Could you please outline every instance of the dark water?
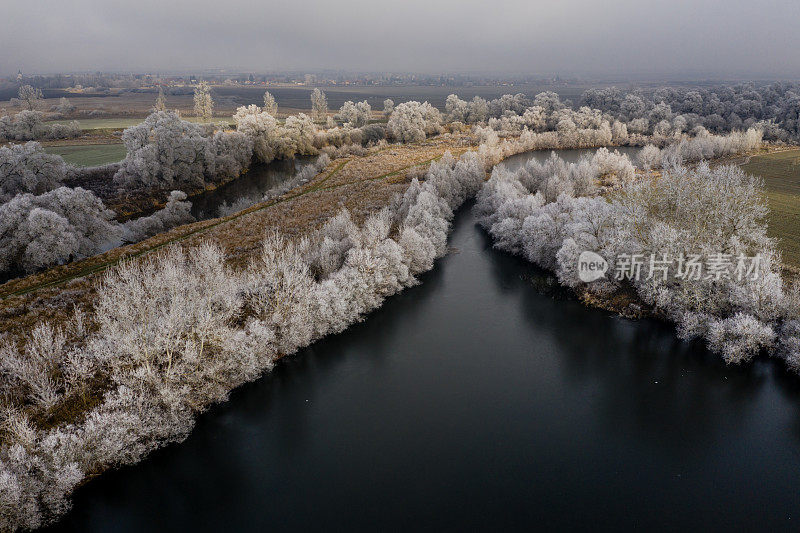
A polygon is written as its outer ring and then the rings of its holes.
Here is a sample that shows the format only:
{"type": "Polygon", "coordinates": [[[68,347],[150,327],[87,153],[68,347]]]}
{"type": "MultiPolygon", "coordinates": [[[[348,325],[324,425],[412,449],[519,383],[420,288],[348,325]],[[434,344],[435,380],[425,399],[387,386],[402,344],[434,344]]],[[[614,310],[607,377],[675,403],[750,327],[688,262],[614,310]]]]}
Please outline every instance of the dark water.
{"type": "Polygon", "coordinates": [[[192,203],[192,215],[199,220],[220,216],[219,208],[226,204],[231,205],[240,200],[247,202],[251,205],[260,201],[266,192],[278,186],[295,175],[299,169],[314,161],[313,157],[304,157],[296,159],[277,160],[267,165],[254,163],[244,175],[213,190],[204,192],[189,198],[192,203]]]}
{"type": "Polygon", "coordinates": [[[106,474],[77,491],[74,509],[59,526],[72,531],[304,531],[608,529],[796,529],[800,519],[800,384],[769,359],[744,367],[728,367],[700,347],[677,341],[670,326],[650,321],[631,322],[567,299],[531,264],[492,249],[486,235],[476,227],[470,208],[458,213],[450,243],[458,250],[438,262],[420,285],[388,300],[385,306],[342,334],[327,338],[279,363],[271,374],[232,393],[230,401],[203,415],[188,440],[156,452],[143,463],[106,474]]]}
{"type": "MultiPolygon", "coordinates": [[[[200,193],[187,198],[192,203],[191,214],[198,220],[205,220],[222,216],[228,213],[221,213],[220,209],[226,206],[233,206],[231,212],[239,211],[262,200],[265,193],[289,180],[304,166],[313,162],[315,158],[311,157],[301,157],[296,159],[286,160],[277,160],[267,165],[261,164],[255,164],[251,166],[247,173],[213,190],[200,193]]],[[[18,277],[24,277],[26,273],[19,271],[0,273],[0,285],[18,277]]],[[[157,210],[153,208],[136,213],[136,218],[152,215],[157,210]]],[[[122,217],[120,221],[126,221],[128,217],[122,217]]]]}

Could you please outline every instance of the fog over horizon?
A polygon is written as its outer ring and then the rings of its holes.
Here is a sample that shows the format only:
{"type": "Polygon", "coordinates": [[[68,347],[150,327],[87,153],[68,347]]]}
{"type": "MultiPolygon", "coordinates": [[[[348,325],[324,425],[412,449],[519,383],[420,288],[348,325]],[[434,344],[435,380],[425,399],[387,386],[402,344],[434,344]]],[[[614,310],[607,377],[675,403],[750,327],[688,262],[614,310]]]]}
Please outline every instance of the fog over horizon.
{"type": "Polygon", "coordinates": [[[758,3],[741,0],[678,0],[667,2],[566,0],[561,2],[506,0],[490,4],[473,0],[425,2],[420,0],[392,3],[359,0],[256,3],[244,0],[221,2],[180,0],[168,4],[152,0],[136,2],[77,0],[71,2],[11,3],[4,7],[5,16],[0,24],[0,74],[10,75],[20,69],[29,74],[94,70],[133,71],[181,71],[226,68],[233,71],[318,70],[495,73],[604,77],[685,76],[689,78],[749,77],[786,79],[800,77],[800,33],[796,29],[800,4],[791,0],[768,0],[758,3]]]}

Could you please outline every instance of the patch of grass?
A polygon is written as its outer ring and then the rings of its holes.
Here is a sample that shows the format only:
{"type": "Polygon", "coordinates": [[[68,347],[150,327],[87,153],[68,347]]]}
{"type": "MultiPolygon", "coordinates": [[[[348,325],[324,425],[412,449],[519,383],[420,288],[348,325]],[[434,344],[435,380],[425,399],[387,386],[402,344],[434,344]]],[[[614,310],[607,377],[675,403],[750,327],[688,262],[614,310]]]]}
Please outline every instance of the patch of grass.
{"type": "Polygon", "coordinates": [[[795,149],[754,156],[748,163],[741,165],[744,171],[764,178],[767,199],[771,212],[769,218],[769,235],[778,239],[784,262],[791,266],[800,267],[800,149],[795,149]]]}
{"type": "Polygon", "coordinates": [[[65,145],[44,147],[47,153],[60,155],[64,158],[66,162],[83,167],[103,165],[120,161],[125,158],[127,152],[123,144],[87,144],[85,145],[65,145]]]}
{"type": "MultiPolygon", "coordinates": [[[[77,119],[81,130],[108,129],[122,129],[142,123],[143,118],[95,118],[93,119],[77,119]]],[[[65,120],[48,121],[46,124],[68,124],[74,121],[70,119],[65,120]]]]}

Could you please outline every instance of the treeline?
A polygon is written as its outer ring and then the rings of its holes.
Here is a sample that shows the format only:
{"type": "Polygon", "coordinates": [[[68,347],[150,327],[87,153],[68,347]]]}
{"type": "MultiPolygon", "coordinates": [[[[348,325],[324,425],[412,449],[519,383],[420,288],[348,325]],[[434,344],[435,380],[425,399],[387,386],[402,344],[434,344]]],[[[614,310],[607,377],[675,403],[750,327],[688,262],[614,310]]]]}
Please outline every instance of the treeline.
{"type": "MultiPolygon", "coordinates": [[[[469,102],[461,100],[455,95],[448,96],[446,117],[454,124],[460,123],[471,124],[485,145],[502,145],[504,140],[510,139],[503,150],[506,154],[514,146],[514,153],[527,150],[580,148],[627,145],[634,146],[652,145],[656,148],[673,147],[664,156],[677,155],[690,162],[747,150],[743,146],[755,146],[766,136],[771,140],[791,138],[785,135],[775,137],[773,124],[766,121],[753,120],[737,123],[737,127],[707,129],[702,120],[683,114],[679,115],[666,110],[666,104],[658,105],[656,109],[642,108],[643,115],[632,119],[628,113],[615,113],[587,106],[573,109],[555,93],[544,92],[529,100],[524,94],[508,95],[488,102],[477,97],[469,102]],[[711,145],[724,138],[729,146],[711,145]],[[725,133],[725,138],[715,134],[711,131],[725,133]]],[[[651,155],[655,153],[650,147],[651,155]]]]}
{"type": "MultiPolygon", "coordinates": [[[[712,135],[698,124],[687,135],[682,128],[636,128],[627,110],[616,119],[611,113],[585,107],[573,110],[552,92],[539,93],[532,100],[521,94],[504,96],[487,102],[478,97],[468,102],[451,95],[447,100],[445,117],[427,102],[384,103],[387,125],[370,123],[371,109],[367,102],[346,102],[332,118],[327,117],[327,99],[321,90],[311,96],[318,120],[326,119],[327,128],[322,128],[309,116],[302,113],[280,122],[273,115],[278,109],[271,95],[265,92],[263,108],[255,105],[239,108],[234,116],[236,131],[229,131],[217,125],[186,122],[175,112],[155,111],[140,124],[126,129],[122,135],[127,154],[114,173],[113,184],[121,191],[183,190],[195,191],[233,179],[247,169],[254,160],[265,164],[277,159],[324,153],[333,158],[367,153],[365,148],[389,141],[414,143],[443,132],[447,120],[451,131],[460,131],[460,123],[470,124],[482,158],[492,165],[513,154],[531,150],[594,147],[630,144],[647,145],[640,156],[644,168],[667,166],[750,150],[761,142],[760,130],[753,129],[723,137],[712,135]],[[630,133],[629,126],[640,132],[630,133]]],[[[0,227],[10,228],[0,239],[8,242],[6,249],[15,249],[0,261],[0,272],[30,272],[94,253],[146,235],[114,227],[102,203],[85,190],[75,197],[84,198],[83,219],[65,218],[49,197],[21,200],[0,210],[0,227]],[[51,247],[47,255],[35,251],[44,248],[38,244],[47,232],[48,223],[69,245],[51,247]],[[28,217],[36,209],[50,210],[47,216],[28,217]],[[70,244],[78,241],[97,243],[94,248],[70,244]],[[30,244],[30,252],[18,252],[30,244]]],[[[62,185],[65,169],[64,162],[32,145],[0,149],[0,201],[8,202],[17,194],[41,195],[62,185]]],[[[41,118],[39,111],[19,112],[20,138],[36,137],[41,118]]],[[[182,209],[166,211],[160,221],[152,219],[135,227],[169,228],[168,222],[191,221],[187,216],[178,216],[182,209]]],[[[663,114],[663,101],[657,113],[645,106],[647,120],[663,114]]],[[[92,168],[72,173],[92,173],[92,168]]],[[[170,209],[180,205],[172,200],[170,209]]]]}
{"type": "Polygon", "coordinates": [[[746,84],[708,88],[682,88],[664,87],[647,94],[640,90],[623,91],[616,88],[590,89],[582,97],[583,104],[600,110],[628,124],[629,130],[641,133],[689,132],[698,127],[717,133],[748,129],[752,127],[762,130],[767,140],[797,140],[800,136],[800,83],[777,82],[766,86],[746,84]]]}
{"type": "MultiPolygon", "coordinates": [[[[615,137],[612,131],[606,128],[572,128],[567,130],[535,132],[526,128],[520,134],[502,136],[490,127],[475,126],[472,131],[478,136],[479,150],[483,158],[495,164],[515,154],[536,150],[550,150],[580,148],[593,148],[629,144],[622,140],[628,137],[615,137]]],[[[699,130],[694,137],[683,135],[676,138],[662,149],[652,144],[645,144],[639,156],[639,163],[647,169],[705,160],[747,152],[762,147],[762,132],[751,128],[745,132],[734,131],[726,135],[714,135],[705,130],[699,130]]]]}
{"type": "Polygon", "coordinates": [[[432,165],[423,184],[415,180],[403,195],[396,197],[389,206],[369,217],[359,228],[345,210],[307,238],[292,242],[275,233],[264,238],[262,253],[245,270],[235,270],[226,264],[221,250],[209,244],[186,251],[174,246],[166,252],[120,265],[103,278],[92,315],[77,312],[66,329],[43,323],[36,326],[25,344],[0,343],[2,388],[9,393],[0,397],[3,433],[0,448],[0,525],[4,529],[35,528],[52,520],[67,510],[67,496],[87,475],[137,461],[159,445],[186,438],[196,415],[214,401],[222,401],[233,387],[257,377],[280,357],[329,334],[339,332],[382,304],[385,298],[417,283],[416,276],[431,268],[435,259],[444,255],[453,210],[477,191],[486,176],[483,163],[474,152],[455,160],[448,155],[432,165]],[[63,401],[87,393],[100,376],[110,384],[100,402],[80,421],[46,430],[34,424],[63,401]]]}
{"type": "MultiPolygon", "coordinates": [[[[155,111],[140,124],[126,129],[121,137],[127,153],[114,172],[113,182],[118,191],[195,191],[236,178],[255,161],[268,163],[274,160],[323,153],[327,156],[340,157],[351,154],[364,155],[365,148],[386,141],[387,127],[381,124],[368,124],[368,106],[349,104],[344,105],[339,117],[346,122],[326,130],[320,129],[305,113],[289,117],[281,124],[270,112],[256,106],[240,107],[235,116],[236,130],[230,131],[213,124],[199,124],[183,120],[176,112],[155,111]]],[[[76,259],[90,256],[125,242],[133,242],[192,220],[184,193],[174,193],[163,212],[121,225],[113,221],[114,215],[93,192],[79,188],[73,189],[62,186],[68,172],[77,182],[82,174],[88,175],[97,170],[68,168],[61,157],[47,154],[37,142],[0,147],[0,275],[28,273],[76,259]],[[67,197],[70,209],[61,206],[67,197]]],[[[399,111],[394,130],[400,136],[420,138],[417,132],[404,133],[407,128],[434,133],[440,131],[438,112],[431,114],[429,104],[407,103],[399,111]],[[414,109],[421,109],[426,112],[414,114],[414,109]]],[[[24,110],[16,116],[39,120],[42,113],[24,110]]],[[[322,168],[307,166],[298,178],[308,180],[310,171],[318,172],[322,168]]],[[[265,96],[265,108],[274,111],[274,102],[265,96]]]]}
{"type": "Polygon", "coordinates": [[[502,132],[520,132],[524,127],[535,132],[565,130],[575,128],[585,128],[589,122],[593,128],[599,129],[602,121],[608,123],[609,128],[616,128],[615,136],[620,136],[623,127],[634,142],[648,135],[663,141],[684,134],[693,135],[702,130],[718,134],[746,130],[751,128],[763,131],[765,140],[792,141],[800,140],[800,84],[780,82],[764,86],[748,84],[710,88],[663,88],[647,93],[639,89],[624,91],[616,88],[590,89],[584,93],[576,110],[572,102],[562,100],[555,92],[542,92],[531,98],[521,93],[487,101],[479,97],[466,102],[451,94],[447,99],[445,109],[448,120],[471,124],[488,123],[494,130],[502,132]]]}
{"type": "Polygon", "coordinates": [[[763,132],[752,128],[744,132],[735,131],[725,135],[712,135],[705,131],[701,131],[697,136],[689,138],[683,138],[661,149],[651,144],[645,145],[639,154],[639,162],[645,170],[662,167],[669,168],[686,163],[690,163],[722,157],[751,151],[762,146],[763,132]]]}

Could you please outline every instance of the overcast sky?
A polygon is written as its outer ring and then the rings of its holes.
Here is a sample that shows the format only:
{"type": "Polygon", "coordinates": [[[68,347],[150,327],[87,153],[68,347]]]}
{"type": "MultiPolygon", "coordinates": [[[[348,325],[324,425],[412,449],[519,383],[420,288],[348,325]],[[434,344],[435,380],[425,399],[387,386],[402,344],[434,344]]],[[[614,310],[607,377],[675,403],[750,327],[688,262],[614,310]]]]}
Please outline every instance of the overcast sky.
{"type": "Polygon", "coordinates": [[[548,0],[402,0],[395,2],[356,0],[269,0],[261,2],[241,0],[125,0],[42,0],[6,2],[0,22],[0,73],[44,73],[85,70],[190,70],[206,68],[226,68],[249,71],[342,69],[355,71],[482,72],[610,76],[688,74],[697,77],[751,76],[787,78],[800,78],[800,0],[548,0]]]}

